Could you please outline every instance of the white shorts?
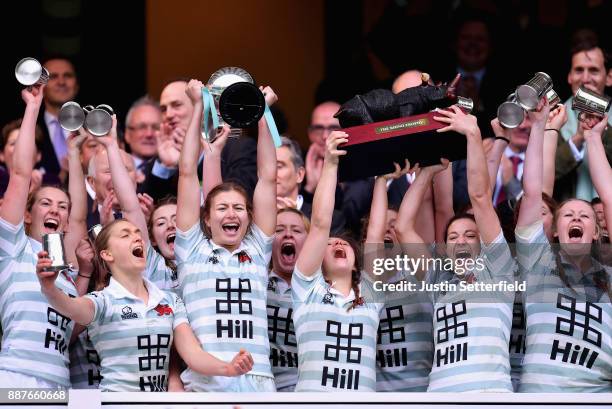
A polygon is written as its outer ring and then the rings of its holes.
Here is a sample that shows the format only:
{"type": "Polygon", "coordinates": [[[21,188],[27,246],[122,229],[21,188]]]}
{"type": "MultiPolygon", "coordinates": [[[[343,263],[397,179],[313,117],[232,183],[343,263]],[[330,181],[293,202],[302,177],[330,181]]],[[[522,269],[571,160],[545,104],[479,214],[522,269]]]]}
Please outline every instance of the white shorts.
{"type": "Polygon", "coordinates": [[[55,389],[64,389],[61,385],[56,383],[47,381],[40,378],[35,377],[11,371],[4,370],[0,370],[0,384],[4,388],[32,388],[55,389]]]}
{"type": "Polygon", "coordinates": [[[186,392],[276,392],[275,382],[273,378],[259,375],[242,375],[238,377],[204,376],[198,374],[188,369],[181,374],[181,378],[186,392]]]}

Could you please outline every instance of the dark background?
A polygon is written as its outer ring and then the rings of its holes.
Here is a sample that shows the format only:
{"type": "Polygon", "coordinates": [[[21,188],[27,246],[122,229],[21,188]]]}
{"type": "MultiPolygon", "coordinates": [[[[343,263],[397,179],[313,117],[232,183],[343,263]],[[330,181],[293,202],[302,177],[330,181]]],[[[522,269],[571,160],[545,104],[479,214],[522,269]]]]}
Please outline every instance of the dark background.
{"type": "MultiPolygon", "coordinates": [[[[467,16],[478,16],[487,20],[492,36],[492,56],[488,69],[495,70],[501,79],[496,85],[505,96],[520,83],[526,81],[537,71],[545,71],[553,77],[555,88],[563,100],[570,96],[566,78],[569,67],[569,48],[577,30],[587,27],[592,30],[585,35],[595,35],[604,46],[610,49],[611,0],[511,0],[507,1],[349,0],[295,1],[291,7],[303,8],[322,3],[324,40],[320,47],[324,62],[320,73],[312,72],[320,86],[307,92],[313,97],[311,103],[332,99],[342,102],[359,93],[378,87],[389,87],[395,76],[408,69],[416,68],[432,73],[436,80],[446,80],[454,66],[452,46],[457,22],[467,16]]],[[[20,87],[14,76],[14,64],[26,55],[41,59],[46,56],[65,55],[75,61],[81,90],[77,99],[82,105],[106,103],[113,106],[122,119],[130,104],[153,87],[147,80],[147,60],[146,49],[155,50],[154,44],[147,44],[147,27],[165,30],[171,37],[173,28],[164,26],[164,21],[147,21],[147,3],[160,0],[100,1],[70,0],[32,0],[3,3],[0,33],[4,45],[0,81],[2,93],[0,120],[1,125],[23,114],[23,104],[19,96],[20,87]]],[[[189,13],[189,1],[175,1],[177,14],[189,13]]],[[[305,143],[304,127],[300,123],[299,130],[293,129],[293,136],[305,143]]],[[[202,25],[210,18],[231,18],[233,3],[223,17],[201,16],[202,25]]],[[[276,54],[271,56],[291,70],[291,62],[276,54]]],[[[309,116],[309,112],[290,113],[289,117],[309,116]]],[[[231,30],[240,30],[240,22],[233,21],[231,30]]],[[[298,87],[301,78],[294,78],[298,87]]]]}

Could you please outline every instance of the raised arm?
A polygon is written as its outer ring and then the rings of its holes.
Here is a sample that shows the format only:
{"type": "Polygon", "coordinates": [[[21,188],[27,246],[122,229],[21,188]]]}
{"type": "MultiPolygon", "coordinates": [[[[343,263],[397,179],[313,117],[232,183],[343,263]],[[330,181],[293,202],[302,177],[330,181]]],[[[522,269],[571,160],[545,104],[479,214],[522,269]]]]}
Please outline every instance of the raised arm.
{"type": "Polygon", "coordinates": [[[75,253],[80,241],[86,236],[87,230],[87,195],[85,187],[85,178],[80,159],[80,147],[88,136],[82,128],[77,133],[71,133],[68,139],[68,159],[69,175],[68,186],[71,202],[71,208],[69,217],[68,230],[65,236],[64,241],[65,248],[68,260],[73,262],[77,259],[75,253]]]}
{"type": "MultiPolygon", "coordinates": [[[[253,202],[254,223],[267,235],[270,236],[274,234],[276,226],[276,178],[277,174],[276,151],[265,117],[263,117],[259,120],[258,127],[257,157],[257,165],[258,181],[254,191],[253,202]]],[[[266,103],[270,106],[278,99],[271,87],[265,87],[262,91],[265,96],[266,103]]]]}
{"type": "Polygon", "coordinates": [[[532,111],[528,112],[532,125],[528,144],[525,156],[525,160],[523,174],[523,189],[524,193],[516,227],[524,227],[529,226],[542,219],[543,164],[544,129],[549,113],[549,108],[544,98],[540,103],[537,111],[532,111]]]}
{"type": "Polygon", "coordinates": [[[555,178],[555,161],[558,139],[560,136],[560,130],[564,125],[567,120],[566,108],[563,104],[559,104],[555,109],[551,110],[547,122],[546,122],[543,146],[543,187],[542,192],[547,194],[552,197],[554,188],[555,178]]]}
{"type": "Polygon", "coordinates": [[[348,142],[348,135],[341,131],[334,131],[328,137],[326,141],[326,152],[321,177],[315,191],[312,208],[311,221],[311,226],[306,240],[298,258],[296,265],[300,272],[307,276],[313,275],[321,266],[328,243],[335,201],[335,192],[337,181],[337,175],[339,156],[345,155],[347,151],[338,149],[338,145],[348,142]]]}
{"type": "MultiPolygon", "coordinates": [[[[435,173],[448,167],[449,161],[443,160],[442,165],[438,165],[427,167],[421,170],[416,169],[417,175],[414,181],[410,186],[405,194],[401,204],[395,226],[396,235],[401,244],[405,254],[413,258],[418,258],[422,257],[429,258],[431,254],[425,242],[421,236],[417,231],[416,225],[416,221],[422,202],[427,190],[431,185],[435,173]]],[[[415,272],[417,279],[422,280],[426,270],[420,269],[415,272]]]]}
{"type": "Polygon", "coordinates": [[[491,148],[486,155],[487,163],[487,167],[489,178],[489,183],[492,192],[495,187],[498,171],[503,153],[510,141],[510,130],[503,128],[499,122],[498,118],[494,118],[491,122],[491,126],[495,136],[495,139],[491,148]]]}
{"type": "Polygon", "coordinates": [[[387,186],[390,181],[403,177],[410,171],[410,165],[407,159],[403,170],[398,163],[394,163],[395,171],[389,174],[377,177],[374,184],[373,195],[368,224],[367,228],[366,243],[383,243],[387,226],[386,222],[388,206],[387,190],[387,186]]]}
{"type": "Polygon", "coordinates": [[[445,241],[445,231],[448,221],[454,216],[453,201],[453,183],[452,166],[448,166],[448,167],[435,175],[433,179],[433,197],[434,211],[435,233],[435,242],[442,243],[445,241]]]}
{"type": "Polygon", "coordinates": [[[78,324],[85,325],[89,324],[93,320],[94,314],[94,306],[92,301],[83,297],[78,297],[74,298],[70,297],[55,285],[55,281],[59,272],[45,271],[51,267],[52,261],[48,257],[47,252],[43,251],[38,253],[38,260],[36,269],[42,291],[51,306],[61,314],[70,318],[78,324]]]}
{"type": "Polygon", "coordinates": [[[474,216],[483,242],[488,245],[501,233],[501,227],[492,202],[492,191],[480,131],[478,127],[476,117],[466,114],[455,106],[451,106],[449,110],[438,110],[439,116],[434,117],[435,120],[449,124],[447,127],[438,130],[438,132],[456,131],[466,136],[467,142],[467,170],[468,192],[474,212],[474,216]]]}
{"type": "Polygon", "coordinates": [[[10,173],[10,179],[5,194],[5,199],[0,208],[0,217],[10,223],[16,225],[22,221],[26,207],[32,172],[34,164],[35,142],[35,133],[36,123],[43,96],[44,86],[21,90],[21,94],[26,106],[17,141],[15,145],[13,157],[13,168],[10,173]]]}
{"type": "Polygon", "coordinates": [[[179,172],[177,206],[177,212],[176,221],[178,229],[184,231],[189,230],[193,225],[198,223],[200,219],[200,208],[201,192],[197,172],[200,149],[201,125],[203,104],[201,98],[201,90],[203,86],[201,82],[196,80],[192,80],[187,85],[186,92],[194,105],[192,117],[185,138],[179,160],[179,172]]]}
{"type": "Polygon", "coordinates": [[[148,244],[149,239],[146,219],[139,202],[135,187],[124,163],[118,146],[116,132],[116,118],[113,116],[113,125],[109,136],[97,138],[106,148],[114,191],[119,202],[124,217],[140,229],[143,240],[148,244]]]}
{"type": "Polygon", "coordinates": [[[584,132],[587,150],[589,171],[595,188],[604,206],[606,223],[610,231],[612,224],[612,169],[607,159],[602,137],[608,122],[608,117],[607,115],[591,129],[584,132]]]}

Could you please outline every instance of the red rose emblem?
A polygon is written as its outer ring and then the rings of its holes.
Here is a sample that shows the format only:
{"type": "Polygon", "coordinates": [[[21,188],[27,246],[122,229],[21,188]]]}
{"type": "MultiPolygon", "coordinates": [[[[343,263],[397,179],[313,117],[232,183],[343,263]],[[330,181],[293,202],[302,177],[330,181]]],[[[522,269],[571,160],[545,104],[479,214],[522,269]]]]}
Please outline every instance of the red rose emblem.
{"type": "Polygon", "coordinates": [[[165,304],[158,304],[154,309],[158,314],[158,316],[168,315],[172,315],[173,314],[173,310],[172,309],[169,305],[165,304]]]}

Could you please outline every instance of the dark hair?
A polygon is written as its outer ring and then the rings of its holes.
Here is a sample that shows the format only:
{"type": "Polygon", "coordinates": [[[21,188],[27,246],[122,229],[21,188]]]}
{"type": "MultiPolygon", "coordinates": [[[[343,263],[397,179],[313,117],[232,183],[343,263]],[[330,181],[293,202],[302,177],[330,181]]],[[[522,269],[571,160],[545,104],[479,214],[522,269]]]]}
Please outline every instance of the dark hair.
{"type": "MultiPolygon", "coordinates": [[[[340,233],[342,234],[330,236],[330,238],[336,238],[347,242],[354,252],[355,257],[355,261],[351,275],[351,287],[353,290],[355,297],[349,309],[350,310],[364,303],[360,293],[359,286],[361,279],[361,273],[363,265],[362,260],[362,256],[359,245],[357,243],[349,233],[340,233]]],[[[331,285],[331,282],[326,278],[324,278],[327,284],[331,285]]]]}
{"type": "MultiPolygon", "coordinates": [[[[22,124],[22,118],[20,118],[7,123],[2,129],[0,144],[0,151],[4,150],[10,134],[12,132],[15,130],[19,130],[22,124]]],[[[40,152],[42,152],[43,134],[41,128],[36,124],[35,131],[35,141],[36,149],[40,152]]]]}
{"type": "Polygon", "coordinates": [[[573,56],[579,53],[589,51],[598,48],[600,49],[603,55],[603,60],[605,71],[604,75],[612,68],[611,64],[612,58],[610,54],[597,40],[596,36],[594,37],[583,36],[573,43],[571,47],[570,54],[570,65],[573,56]]]}
{"type": "Polygon", "coordinates": [[[211,208],[213,199],[218,195],[225,192],[235,191],[242,195],[245,200],[247,213],[249,220],[249,228],[247,232],[250,230],[250,224],[253,219],[253,206],[245,189],[240,185],[234,182],[224,182],[211,189],[206,198],[204,205],[201,210],[200,219],[200,223],[202,231],[208,239],[212,239],[212,232],[205,222],[206,218],[210,216],[211,208]]]}
{"type": "Polygon", "coordinates": [[[69,213],[71,210],[71,198],[69,192],[63,187],[56,185],[44,184],[37,189],[29,193],[26,204],[26,210],[31,211],[38,194],[42,189],[49,188],[53,188],[61,191],[68,197],[69,201],[69,213]]]}
{"type": "Polygon", "coordinates": [[[472,214],[466,213],[458,213],[453,216],[448,222],[445,228],[445,243],[448,235],[448,231],[450,227],[455,221],[463,219],[467,219],[472,221],[476,224],[475,218],[472,214]]]}
{"type": "Polygon", "coordinates": [[[597,204],[601,204],[603,203],[601,199],[598,197],[596,197],[592,199],[590,203],[591,203],[592,206],[597,204]]]}
{"type": "Polygon", "coordinates": [[[77,64],[72,59],[67,56],[63,54],[49,54],[45,56],[45,57],[41,62],[43,66],[46,66],[49,61],[54,60],[62,60],[68,62],[72,67],[76,78],[78,83],[77,66],[77,64]]]}
{"type": "MultiPolygon", "coordinates": [[[[154,218],[153,216],[158,209],[164,206],[171,205],[177,205],[177,197],[170,195],[168,195],[158,201],[155,205],[151,213],[151,217],[149,219],[147,223],[147,227],[150,237],[153,238],[153,228],[154,218]]],[[[175,261],[168,259],[164,257],[165,263],[168,268],[172,271],[172,275],[176,277],[177,271],[177,267],[175,261]]],[[[154,246],[155,250],[161,255],[158,246],[154,246]]]]}
{"type": "Polygon", "coordinates": [[[96,288],[103,288],[108,286],[112,272],[100,255],[100,252],[108,248],[111,232],[114,226],[120,222],[127,221],[123,219],[117,219],[104,226],[97,236],[94,245],[94,254],[95,252],[94,260],[95,264],[94,273],[92,277],[94,280],[96,288]],[[104,277],[102,277],[102,273],[106,273],[104,277]]]}

